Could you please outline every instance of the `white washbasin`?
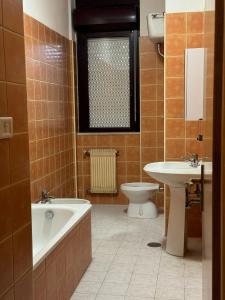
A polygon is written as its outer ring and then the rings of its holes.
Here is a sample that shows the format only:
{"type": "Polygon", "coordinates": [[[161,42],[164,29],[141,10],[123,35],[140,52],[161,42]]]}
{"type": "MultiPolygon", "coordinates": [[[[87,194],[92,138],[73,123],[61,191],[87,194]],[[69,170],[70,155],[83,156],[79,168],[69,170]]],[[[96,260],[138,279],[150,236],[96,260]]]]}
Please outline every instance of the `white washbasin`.
{"type": "MultiPolygon", "coordinates": [[[[170,203],[169,218],[167,234],[166,251],[170,254],[177,256],[184,256],[185,251],[186,237],[186,217],[185,213],[186,197],[185,184],[192,179],[199,178],[201,177],[201,165],[195,168],[190,165],[190,162],[157,162],[148,164],[144,167],[144,171],[150,176],[155,179],[165,184],[169,185],[170,191],[170,203]]],[[[204,172],[205,178],[210,179],[212,172],[212,163],[208,162],[203,164],[205,168],[204,172]]]]}
{"type": "MultiPolygon", "coordinates": [[[[197,168],[192,167],[189,162],[155,162],[157,163],[152,163],[148,164],[144,167],[144,171],[150,176],[158,181],[159,181],[170,186],[177,187],[183,187],[187,181],[188,182],[191,178],[199,178],[201,174],[201,168],[200,164],[197,168]]],[[[213,173],[212,172],[212,163],[208,162],[204,163],[205,167],[205,172],[206,176],[208,176],[213,173]]]]}

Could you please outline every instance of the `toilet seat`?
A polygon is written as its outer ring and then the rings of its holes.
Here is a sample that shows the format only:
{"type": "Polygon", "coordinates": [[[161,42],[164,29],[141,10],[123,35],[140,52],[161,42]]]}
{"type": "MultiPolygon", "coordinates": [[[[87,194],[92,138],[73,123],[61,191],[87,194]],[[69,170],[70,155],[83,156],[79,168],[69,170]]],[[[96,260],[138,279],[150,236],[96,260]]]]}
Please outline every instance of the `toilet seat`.
{"type": "Polygon", "coordinates": [[[121,185],[121,190],[134,191],[148,191],[153,190],[151,191],[158,190],[159,190],[159,184],[154,183],[140,182],[135,182],[133,183],[125,183],[121,185]]]}

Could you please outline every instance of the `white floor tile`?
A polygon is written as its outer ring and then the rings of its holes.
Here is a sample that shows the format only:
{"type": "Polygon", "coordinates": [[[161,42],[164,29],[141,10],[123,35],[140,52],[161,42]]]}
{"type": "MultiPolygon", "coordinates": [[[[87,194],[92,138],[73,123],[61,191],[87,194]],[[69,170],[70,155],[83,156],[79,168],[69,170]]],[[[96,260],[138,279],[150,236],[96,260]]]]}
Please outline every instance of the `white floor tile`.
{"type": "Polygon", "coordinates": [[[200,289],[193,289],[189,288],[191,289],[185,289],[185,300],[201,300],[202,298],[202,291],[201,287],[200,289]]]}
{"type": "Polygon", "coordinates": [[[99,292],[99,296],[101,294],[115,296],[125,296],[129,285],[125,283],[108,283],[104,282],[99,292]]]}
{"type": "Polygon", "coordinates": [[[101,283],[97,282],[91,282],[81,281],[78,286],[76,290],[77,293],[82,294],[97,294],[101,286],[101,283]]]}
{"type": "Polygon", "coordinates": [[[131,284],[142,285],[156,285],[157,281],[157,274],[143,274],[133,273],[131,280],[131,284]]]}
{"type": "Polygon", "coordinates": [[[138,297],[152,297],[152,299],[155,295],[156,285],[147,285],[131,284],[128,289],[127,292],[127,296],[138,297]]]}
{"type": "Polygon", "coordinates": [[[108,295],[103,294],[99,294],[96,298],[96,300],[125,300],[124,296],[108,295]]]}
{"type": "Polygon", "coordinates": [[[88,271],[99,272],[104,272],[108,271],[109,268],[111,263],[110,261],[100,262],[97,261],[93,261],[90,265],[88,269],[88,271]]]}
{"type": "Polygon", "coordinates": [[[80,294],[76,292],[75,292],[70,299],[71,300],[94,300],[96,299],[96,295],[94,294],[80,294]]]}
{"type": "Polygon", "coordinates": [[[165,286],[166,287],[161,287],[156,289],[156,295],[155,299],[160,300],[184,300],[184,288],[176,288],[165,286]]]}
{"type": "Polygon", "coordinates": [[[132,274],[131,272],[124,272],[126,271],[118,272],[111,272],[109,271],[105,278],[105,281],[103,282],[110,283],[130,283],[131,278],[132,274]]]}
{"type": "Polygon", "coordinates": [[[146,297],[148,298],[144,297],[139,297],[125,296],[125,300],[154,300],[154,298],[146,297]]]}
{"type": "Polygon", "coordinates": [[[103,283],[101,282],[103,282],[105,278],[107,273],[105,272],[101,272],[87,271],[82,278],[82,281],[95,282],[103,283]]]}
{"type": "Polygon", "coordinates": [[[184,277],[176,276],[168,276],[165,274],[159,274],[158,277],[157,284],[157,288],[165,287],[172,288],[180,288],[184,289],[185,285],[185,281],[184,277]]]}
{"type": "Polygon", "coordinates": [[[135,264],[133,263],[115,263],[113,262],[110,267],[109,272],[115,272],[119,273],[124,271],[127,272],[133,272],[135,264]]]}

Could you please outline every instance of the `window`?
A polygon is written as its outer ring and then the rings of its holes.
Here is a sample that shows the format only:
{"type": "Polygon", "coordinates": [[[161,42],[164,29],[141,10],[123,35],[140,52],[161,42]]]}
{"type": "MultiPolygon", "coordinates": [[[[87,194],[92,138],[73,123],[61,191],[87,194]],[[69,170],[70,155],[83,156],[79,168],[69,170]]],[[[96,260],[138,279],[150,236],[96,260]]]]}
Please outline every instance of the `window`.
{"type": "Polygon", "coordinates": [[[85,32],[77,34],[78,85],[79,127],[79,132],[132,132],[139,131],[139,85],[138,32],[134,30],[132,31],[87,33],[85,32]]]}

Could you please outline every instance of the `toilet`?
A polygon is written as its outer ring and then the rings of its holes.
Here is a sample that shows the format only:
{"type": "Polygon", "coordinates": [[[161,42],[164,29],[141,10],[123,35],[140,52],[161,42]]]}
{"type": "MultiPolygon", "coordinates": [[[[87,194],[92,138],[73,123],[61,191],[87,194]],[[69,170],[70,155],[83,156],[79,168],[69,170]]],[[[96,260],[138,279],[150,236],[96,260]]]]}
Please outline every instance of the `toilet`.
{"type": "Polygon", "coordinates": [[[156,218],[158,214],[156,205],[152,202],[153,197],[155,193],[159,190],[159,184],[151,183],[139,182],[136,182],[132,183],[125,183],[120,186],[120,188],[122,192],[129,200],[129,204],[127,213],[128,217],[137,218],[145,218],[147,219],[156,218]]]}

